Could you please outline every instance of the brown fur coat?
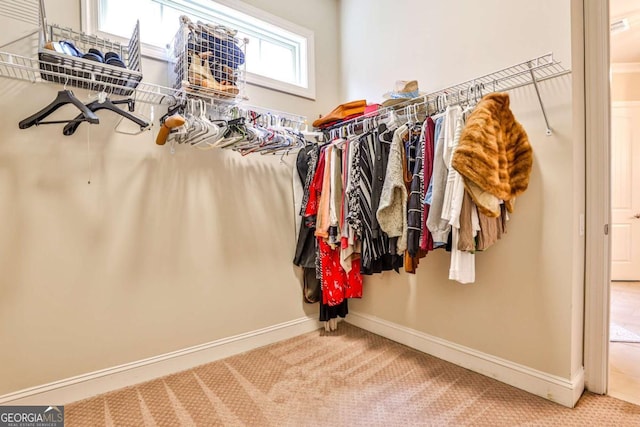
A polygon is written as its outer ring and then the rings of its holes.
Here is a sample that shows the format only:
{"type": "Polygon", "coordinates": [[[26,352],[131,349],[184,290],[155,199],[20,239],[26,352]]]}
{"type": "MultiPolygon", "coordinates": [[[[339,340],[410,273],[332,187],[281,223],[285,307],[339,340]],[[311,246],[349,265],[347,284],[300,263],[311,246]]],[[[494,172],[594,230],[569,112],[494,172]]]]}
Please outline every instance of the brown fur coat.
{"type": "Polygon", "coordinates": [[[533,161],[532,149],[525,131],[521,124],[516,121],[509,107],[509,95],[505,93],[493,93],[483,97],[469,117],[461,135],[459,143],[452,157],[452,165],[464,178],[465,187],[481,212],[490,217],[497,217],[500,213],[499,201],[504,200],[507,210],[512,213],[516,197],[527,189],[533,161]]]}

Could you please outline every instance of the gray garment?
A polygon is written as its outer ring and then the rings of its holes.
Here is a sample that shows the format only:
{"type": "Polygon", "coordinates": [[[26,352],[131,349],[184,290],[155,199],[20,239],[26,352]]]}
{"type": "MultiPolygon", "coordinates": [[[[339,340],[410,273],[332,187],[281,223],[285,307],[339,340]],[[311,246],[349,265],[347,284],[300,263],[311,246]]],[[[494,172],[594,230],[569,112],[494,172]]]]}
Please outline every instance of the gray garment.
{"type": "Polygon", "coordinates": [[[399,255],[403,254],[407,247],[407,203],[408,193],[404,181],[403,154],[404,148],[403,137],[408,131],[407,125],[404,125],[394,131],[393,139],[390,150],[389,155],[385,179],[383,185],[379,207],[376,214],[381,230],[385,232],[390,238],[398,237],[397,245],[395,253],[399,255]]]}
{"type": "MultiPolygon", "coordinates": [[[[434,157],[436,152],[439,141],[440,134],[442,133],[442,126],[444,119],[443,115],[435,120],[435,126],[433,138],[434,149],[433,154],[434,157]]],[[[432,205],[433,181],[433,168],[432,170],[432,175],[427,185],[426,196],[425,194],[424,204],[432,205]]],[[[435,156],[433,162],[431,163],[435,162],[435,156]]]]}
{"type": "MultiPolygon", "coordinates": [[[[373,179],[371,193],[371,203],[373,212],[377,212],[380,202],[380,198],[385,178],[392,137],[395,129],[388,129],[385,123],[378,126],[378,132],[374,140],[373,179]]],[[[373,215],[371,227],[372,231],[372,238],[378,238],[382,233],[376,215],[373,215]]]]}
{"type": "Polygon", "coordinates": [[[446,244],[450,230],[450,226],[447,221],[441,219],[445,188],[448,170],[443,157],[445,141],[444,122],[442,122],[442,129],[439,134],[436,143],[436,148],[434,156],[434,161],[432,178],[431,182],[432,194],[431,204],[427,220],[427,227],[432,235],[435,248],[446,244]]]}

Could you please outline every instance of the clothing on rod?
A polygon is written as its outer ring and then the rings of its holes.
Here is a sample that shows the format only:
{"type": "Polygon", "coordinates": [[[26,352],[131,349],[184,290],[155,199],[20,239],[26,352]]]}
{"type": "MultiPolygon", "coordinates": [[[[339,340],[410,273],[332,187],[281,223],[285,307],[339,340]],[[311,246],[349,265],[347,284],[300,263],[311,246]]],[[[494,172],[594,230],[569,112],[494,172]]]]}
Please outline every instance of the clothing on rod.
{"type": "MultiPolygon", "coordinates": [[[[532,159],[531,146],[524,130],[511,114],[507,94],[489,94],[475,106],[452,105],[420,122],[413,117],[404,122],[398,119],[365,121],[357,133],[350,131],[323,144],[309,143],[298,153],[297,168],[304,192],[301,210],[302,219],[294,263],[315,273],[319,290],[315,297],[321,305],[320,316],[322,321],[347,314],[347,299],[363,297],[363,276],[394,270],[416,273],[420,259],[437,249],[450,251],[449,279],[463,283],[475,283],[475,253],[488,249],[504,236],[515,198],[527,188],[532,159]],[[496,167],[498,171],[486,171],[481,178],[473,170],[478,167],[496,167]],[[501,153],[507,153],[507,166],[499,162],[501,153]],[[483,130],[483,120],[492,125],[483,130]]],[[[307,298],[305,278],[305,300],[312,303],[313,296],[307,298]]]]}

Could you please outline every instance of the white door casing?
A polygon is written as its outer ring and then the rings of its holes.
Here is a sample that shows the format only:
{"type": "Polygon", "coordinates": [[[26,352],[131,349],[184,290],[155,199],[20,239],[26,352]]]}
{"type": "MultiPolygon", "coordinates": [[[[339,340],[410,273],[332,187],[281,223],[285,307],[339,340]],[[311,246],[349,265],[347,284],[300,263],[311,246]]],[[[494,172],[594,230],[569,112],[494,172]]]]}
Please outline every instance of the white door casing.
{"type": "Polygon", "coordinates": [[[600,394],[607,393],[608,377],[608,358],[610,287],[610,240],[608,230],[611,213],[610,188],[610,97],[609,74],[610,63],[609,46],[610,25],[609,20],[609,0],[583,0],[584,26],[585,111],[586,161],[586,222],[584,349],[585,386],[589,391],[600,394]]]}
{"type": "Polygon", "coordinates": [[[613,103],[611,111],[611,188],[612,225],[611,230],[611,280],[640,280],[640,184],[640,128],[640,103],[627,102],[625,103],[613,103]]]}

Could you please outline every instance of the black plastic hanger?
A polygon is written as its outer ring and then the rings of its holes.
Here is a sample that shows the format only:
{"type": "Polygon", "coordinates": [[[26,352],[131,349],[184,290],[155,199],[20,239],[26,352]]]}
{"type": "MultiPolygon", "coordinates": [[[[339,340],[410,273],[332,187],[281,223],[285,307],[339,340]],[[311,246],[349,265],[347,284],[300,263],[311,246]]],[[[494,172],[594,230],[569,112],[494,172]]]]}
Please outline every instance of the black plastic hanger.
{"type": "Polygon", "coordinates": [[[35,125],[46,124],[67,123],[75,121],[81,122],[86,121],[93,124],[98,124],[100,119],[69,90],[63,90],[58,92],[57,96],[54,101],[33,115],[19,122],[19,129],[25,129],[35,125]],[[47,117],[58,109],[67,104],[74,104],[82,113],[74,119],[70,120],[42,121],[47,117]]]}
{"type": "MultiPolygon", "coordinates": [[[[149,123],[116,106],[116,104],[127,104],[130,111],[133,111],[133,100],[128,99],[113,101],[107,98],[102,102],[99,100],[94,101],[85,105],[91,112],[95,112],[99,110],[106,109],[114,112],[130,120],[139,125],[142,131],[149,126],[149,123]]],[[[63,132],[64,135],[72,135],[76,130],[82,121],[80,119],[82,115],[78,115],[75,120],[70,122],[64,127],[63,132]]]]}

